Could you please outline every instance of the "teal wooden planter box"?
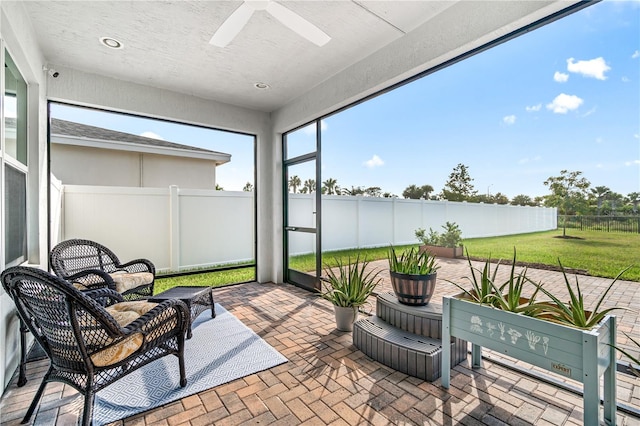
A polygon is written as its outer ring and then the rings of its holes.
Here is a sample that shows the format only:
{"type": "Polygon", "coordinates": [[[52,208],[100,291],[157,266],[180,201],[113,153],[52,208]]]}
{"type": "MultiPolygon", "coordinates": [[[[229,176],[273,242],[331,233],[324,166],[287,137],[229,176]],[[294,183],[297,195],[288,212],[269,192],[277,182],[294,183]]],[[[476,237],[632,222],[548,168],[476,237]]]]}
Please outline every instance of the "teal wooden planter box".
{"type": "MultiPolygon", "coordinates": [[[[584,386],[583,406],[584,410],[584,425],[599,425],[600,389],[600,377],[604,375],[604,422],[609,425],[615,425],[616,417],[616,360],[614,347],[616,336],[616,316],[608,316],[596,327],[590,330],[577,329],[547,321],[509,312],[461,299],[462,295],[451,297],[443,296],[442,341],[449,341],[453,337],[460,338],[472,343],[472,365],[475,369],[481,366],[481,348],[484,347],[581,382],[584,386]]],[[[443,345],[441,381],[443,387],[448,389],[450,382],[450,349],[448,345],[443,345]]]]}

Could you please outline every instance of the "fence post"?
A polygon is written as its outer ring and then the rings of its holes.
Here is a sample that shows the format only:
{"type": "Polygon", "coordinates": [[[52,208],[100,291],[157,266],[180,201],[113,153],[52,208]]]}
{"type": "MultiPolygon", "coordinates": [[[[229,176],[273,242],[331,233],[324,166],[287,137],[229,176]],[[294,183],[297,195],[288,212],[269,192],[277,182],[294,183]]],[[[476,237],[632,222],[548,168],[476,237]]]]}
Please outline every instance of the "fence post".
{"type": "Polygon", "coordinates": [[[170,271],[178,271],[180,266],[180,255],[179,216],[179,188],[175,185],[171,185],[169,188],[169,210],[170,208],[169,217],[169,237],[170,271]]]}
{"type": "Polygon", "coordinates": [[[361,238],[360,239],[361,233],[361,220],[360,216],[361,206],[360,200],[362,199],[358,196],[356,196],[356,222],[357,220],[356,227],[356,232],[357,248],[361,248],[362,247],[361,238]]]}

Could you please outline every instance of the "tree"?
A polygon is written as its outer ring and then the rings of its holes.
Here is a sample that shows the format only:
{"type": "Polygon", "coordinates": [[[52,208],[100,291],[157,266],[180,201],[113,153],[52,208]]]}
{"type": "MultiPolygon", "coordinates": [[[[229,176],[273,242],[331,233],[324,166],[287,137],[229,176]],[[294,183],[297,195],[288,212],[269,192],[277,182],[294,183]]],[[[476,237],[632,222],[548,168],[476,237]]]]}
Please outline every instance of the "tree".
{"type": "Polygon", "coordinates": [[[413,184],[412,184],[403,191],[402,196],[406,199],[422,199],[420,198],[429,199],[429,194],[433,192],[434,188],[430,185],[423,185],[419,187],[413,184]]]}
{"type": "Polygon", "coordinates": [[[610,192],[607,197],[606,205],[609,209],[608,214],[611,215],[615,215],[617,210],[623,207],[625,203],[625,198],[622,194],[614,192],[610,192]]]}
{"type": "Polygon", "coordinates": [[[512,198],[511,203],[513,205],[527,206],[531,206],[535,205],[531,198],[527,195],[523,194],[520,194],[512,198]]]}
{"type": "Polygon", "coordinates": [[[551,189],[551,195],[547,196],[546,205],[553,207],[557,207],[563,215],[563,237],[566,237],[566,222],[568,213],[580,212],[585,208],[586,204],[587,191],[590,186],[590,182],[585,177],[581,177],[582,171],[573,171],[561,170],[560,176],[550,177],[543,183],[551,189]]]}
{"type": "Polygon", "coordinates": [[[451,201],[460,201],[471,200],[477,193],[472,183],[473,180],[468,173],[468,167],[461,163],[459,163],[453,170],[449,176],[449,180],[445,184],[440,195],[441,198],[451,201]]]}
{"type": "Polygon", "coordinates": [[[288,186],[292,191],[293,193],[297,193],[297,188],[301,186],[301,181],[300,179],[296,174],[289,179],[288,186]]]}
{"type": "Polygon", "coordinates": [[[603,200],[608,193],[610,193],[610,189],[608,187],[604,186],[598,186],[590,190],[592,194],[596,197],[597,201],[597,215],[600,215],[601,213],[602,204],[603,200]]]}
{"type": "Polygon", "coordinates": [[[394,194],[389,192],[384,192],[382,195],[383,198],[396,198],[398,197],[394,194]]]}
{"type": "Polygon", "coordinates": [[[340,195],[336,193],[337,185],[337,180],[332,178],[328,178],[327,180],[323,182],[322,193],[326,193],[328,195],[340,195]]]}
{"type": "Polygon", "coordinates": [[[342,189],[342,191],[348,195],[352,196],[363,195],[365,194],[365,191],[361,186],[355,187],[352,186],[350,190],[348,189],[342,189]]]}
{"type": "Polygon", "coordinates": [[[316,188],[316,183],[314,179],[309,179],[305,180],[303,188],[305,190],[304,193],[311,193],[315,192],[316,188]]]}
{"type": "Polygon", "coordinates": [[[491,200],[492,202],[500,205],[504,205],[509,204],[509,200],[507,196],[506,195],[499,192],[498,192],[491,196],[491,200]]]}
{"type": "Polygon", "coordinates": [[[374,197],[380,197],[381,193],[381,188],[379,187],[369,187],[364,190],[364,191],[367,196],[374,197]]]}
{"type": "Polygon", "coordinates": [[[640,202],[640,193],[638,192],[631,192],[633,193],[629,193],[627,197],[632,204],[633,206],[633,210],[632,210],[634,214],[637,214],[638,210],[638,205],[640,202]]]}
{"type": "Polygon", "coordinates": [[[243,188],[243,191],[248,192],[252,192],[254,190],[254,186],[249,182],[247,182],[243,188]]]}
{"type": "Polygon", "coordinates": [[[224,191],[224,188],[222,187],[218,184],[217,185],[216,183],[215,190],[220,191],[224,191]]]}

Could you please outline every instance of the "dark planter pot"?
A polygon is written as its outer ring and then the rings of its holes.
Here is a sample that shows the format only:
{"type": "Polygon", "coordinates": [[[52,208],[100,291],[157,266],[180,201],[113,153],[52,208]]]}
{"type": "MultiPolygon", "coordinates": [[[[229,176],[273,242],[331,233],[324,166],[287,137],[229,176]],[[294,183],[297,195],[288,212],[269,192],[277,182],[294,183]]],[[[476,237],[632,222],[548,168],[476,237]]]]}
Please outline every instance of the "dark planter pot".
{"type": "Polygon", "coordinates": [[[437,257],[446,258],[455,258],[462,257],[464,249],[462,245],[454,248],[450,247],[437,246],[425,245],[421,245],[420,248],[420,252],[428,251],[437,257]]]}
{"type": "Polygon", "coordinates": [[[436,272],[425,275],[405,274],[389,271],[394,292],[400,303],[413,306],[423,306],[428,304],[434,292],[436,284],[436,272]]]}

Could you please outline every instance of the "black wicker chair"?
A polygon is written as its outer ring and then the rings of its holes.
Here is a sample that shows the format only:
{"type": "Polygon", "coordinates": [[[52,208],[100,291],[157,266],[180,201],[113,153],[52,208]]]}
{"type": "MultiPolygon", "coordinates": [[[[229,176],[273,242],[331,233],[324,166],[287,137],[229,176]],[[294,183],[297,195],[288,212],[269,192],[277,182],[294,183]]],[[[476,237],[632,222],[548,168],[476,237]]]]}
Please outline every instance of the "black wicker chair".
{"type": "MultiPolygon", "coordinates": [[[[138,259],[122,264],[115,253],[103,245],[96,242],[84,239],[69,239],[58,244],[50,251],[50,261],[53,272],[60,277],[73,283],[78,287],[94,288],[96,281],[87,281],[85,272],[89,270],[102,277],[102,281],[110,288],[115,290],[122,294],[126,300],[135,300],[152,296],[155,278],[155,265],[147,259],[138,259]]],[[[97,283],[97,285],[103,286],[105,284],[97,283]]]]}
{"type": "Polygon", "coordinates": [[[60,382],[68,384],[83,394],[85,399],[82,423],[87,426],[91,423],[94,398],[96,392],[143,366],[166,355],[176,355],[178,359],[181,387],[186,386],[184,355],[185,334],[189,323],[189,310],[182,301],[170,300],[157,304],[146,301],[133,301],[125,302],[121,294],[109,288],[80,291],[67,281],[41,270],[27,267],[12,267],[4,271],[1,276],[2,285],[14,302],[21,320],[25,323],[49,358],[50,365],[23,420],[26,424],[34,412],[47,384],[51,382],[60,382]]]}

